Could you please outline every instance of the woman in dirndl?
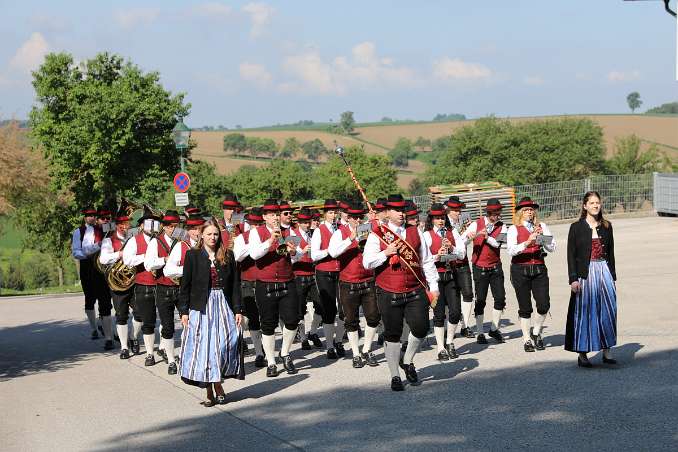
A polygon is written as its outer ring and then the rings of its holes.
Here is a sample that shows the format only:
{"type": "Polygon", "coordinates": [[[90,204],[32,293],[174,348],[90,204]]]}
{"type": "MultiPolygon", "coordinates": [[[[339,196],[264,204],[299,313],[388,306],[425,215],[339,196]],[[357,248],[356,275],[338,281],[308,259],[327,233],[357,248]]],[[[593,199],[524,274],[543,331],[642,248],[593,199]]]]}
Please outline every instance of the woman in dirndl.
{"type": "Polygon", "coordinates": [[[201,403],[207,407],[226,403],[225,395],[222,383],[225,378],[233,378],[244,379],[241,327],[243,308],[240,295],[240,276],[233,254],[222,241],[218,223],[214,218],[202,224],[198,245],[186,253],[180,289],[179,310],[183,326],[180,374],[185,383],[207,389],[207,400],[201,403]]]}
{"type": "Polygon", "coordinates": [[[617,342],[617,330],[616,323],[617,317],[616,276],[614,250],[614,242],[612,224],[603,217],[600,194],[592,191],[586,193],[583,200],[581,216],[580,220],[571,225],[568,237],[568,269],[571,294],[567,318],[565,345],[566,350],[578,353],[578,366],[590,369],[592,365],[587,356],[587,352],[603,351],[603,363],[612,365],[618,362],[612,358],[610,350],[617,342]]]}

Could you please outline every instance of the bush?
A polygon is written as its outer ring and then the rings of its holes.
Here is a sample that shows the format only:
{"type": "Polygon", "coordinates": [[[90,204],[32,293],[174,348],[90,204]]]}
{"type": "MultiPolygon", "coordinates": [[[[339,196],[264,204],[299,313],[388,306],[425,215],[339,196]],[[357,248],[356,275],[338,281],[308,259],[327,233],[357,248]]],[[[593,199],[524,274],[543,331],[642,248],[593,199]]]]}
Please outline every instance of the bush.
{"type": "Polygon", "coordinates": [[[17,290],[24,290],[25,285],[20,265],[14,262],[9,264],[9,268],[5,275],[5,277],[2,282],[2,287],[5,288],[17,290]]]}
{"type": "Polygon", "coordinates": [[[54,286],[58,286],[58,276],[56,268],[52,265],[50,265],[50,260],[41,259],[35,255],[31,255],[23,260],[21,264],[21,276],[23,280],[25,289],[33,289],[54,286]]]}

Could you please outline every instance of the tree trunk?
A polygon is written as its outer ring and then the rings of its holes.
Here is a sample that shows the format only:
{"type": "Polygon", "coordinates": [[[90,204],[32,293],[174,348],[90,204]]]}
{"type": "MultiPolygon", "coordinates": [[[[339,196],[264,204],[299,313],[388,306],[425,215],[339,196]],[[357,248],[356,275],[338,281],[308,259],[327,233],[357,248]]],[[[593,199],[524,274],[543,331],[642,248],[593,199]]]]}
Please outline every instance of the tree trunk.
{"type": "Polygon", "coordinates": [[[62,287],[64,284],[64,271],[62,263],[58,262],[60,263],[57,263],[58,278],[59,282],[59,287],[62,287]]]}

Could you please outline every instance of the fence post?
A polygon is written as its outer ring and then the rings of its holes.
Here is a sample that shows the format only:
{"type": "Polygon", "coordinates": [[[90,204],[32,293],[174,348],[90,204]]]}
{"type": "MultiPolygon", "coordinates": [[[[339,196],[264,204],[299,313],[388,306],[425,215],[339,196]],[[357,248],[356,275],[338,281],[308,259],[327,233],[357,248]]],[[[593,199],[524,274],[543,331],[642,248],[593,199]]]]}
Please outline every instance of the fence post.
{"type": "Polygon", "coordinates": [[[585,189],[585,193],[591,191],[591,180],[590,178],[586,178],[584,187],[585,189]]]}
{"type": "Polygon", "coordinates": [[[658,172],[653,172],[653,183],[652,200],[653,208],[656,214],[657,209],[656,208],[657,191],[658,179],[658,172]]]}

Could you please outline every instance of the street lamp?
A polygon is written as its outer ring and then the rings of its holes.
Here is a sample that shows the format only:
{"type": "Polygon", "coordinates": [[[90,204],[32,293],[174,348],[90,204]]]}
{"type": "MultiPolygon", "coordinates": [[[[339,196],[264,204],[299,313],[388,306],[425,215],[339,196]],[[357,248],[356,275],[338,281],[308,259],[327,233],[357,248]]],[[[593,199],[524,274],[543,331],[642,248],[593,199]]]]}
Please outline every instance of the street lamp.
{"type": "Polygon", "coordinates": [[[186,126],[183,122],[183,118],[181,117],[173,129],[172,134],[173,134],[173,138],[176,148],[180,153],[180,163],[181,171],[184,173],[185,169],[183,156],[184,150],[188,149],[189,141],[191,133],[191,129],[186,126]]]}

